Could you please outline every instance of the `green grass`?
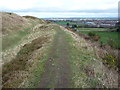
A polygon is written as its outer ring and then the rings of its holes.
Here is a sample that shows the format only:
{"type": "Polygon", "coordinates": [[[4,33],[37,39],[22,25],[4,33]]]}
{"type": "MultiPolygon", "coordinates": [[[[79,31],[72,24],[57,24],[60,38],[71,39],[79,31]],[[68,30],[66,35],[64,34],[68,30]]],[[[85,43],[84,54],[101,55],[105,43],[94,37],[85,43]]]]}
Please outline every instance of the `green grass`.
{"type": "Polygon", "coordinates": [[[4,51],[10,48],[12,48],[17,45],[19,45],[21,40],[26,36],[31,33],[33,27],[39,23],[40,22],[36,22],[32,20],[31,20],[28,22],[32,25],[28,26],[23,26],[21,25],[17,26],[21,28],[21,31],[17,31],[17,30],[14,32],[10,33],[7,35],[2,37],[2,50],[4,51]]]}
{"type": "Polygon", "coordinates": [[[38,87],[40,82],[41,76],[41,75],[45,70],[44,71],[46,62],[48,59],[48,53],[47,53],[45,54],[41,57],[42,56],[38,57],[37,57],[39,61],[35,68],[34,69],[32,73],[32,76],[29,80],[29,82],[27,86],[25,87],[30,88],[38,88],[36,87],[40,88],[38,87]]]}
{"type": "Polygon", "coordinates": [[[70,63],[73,77],[72,78],[73,86],[71,87],[78,88],[92,88],[99,87],[103,87],[103,86],[99,80],[97,79],[99,78],[92,78],[92,76],[87,76],[89,75],[85,72],[89,72],[91,71],[92,73],[93,69],[93,64],[97,66],[96,62],[92,60],[94,59],[92,58],[96,58],[94,50],[93,52],[88,51],[88,50],[83,48],[83,47],[80,46],[79,48],[75,46],[74,46],[76,42],[76,41],[73,40],[71,36],[68,36],[66,37],[68,42],[69,42],[70,48],[70,53],[69,51],[70,55],[70,63]]]}
{"type": "Polygon", "coordinates": [[[78,30],[83,31],[106,31],[110,29],[102,28],[77,28],[78,30]]]}
{"type": "Polygon", "coordinates": [[[71,24],[69,25],[75,24],[77,23],[70,22],[55,22],[58,24],[63,25],[67,25],[67,23],[71,24]]]}
{"type": "MultiPolygon", "coordinates": [[[[39,61],[35,64],[37,66],[33,67],[34,69],[30,72],[32,72],[31,76],[29,78],[28,83],[23,87],[28,88],[39,88],[40,81],[43,73],[44,73],[45,69],[45,65],[47,61],[49,58],[49,54],[52,47],[52,43],[49,43],[49,44],[45,49],[44,53],[41,55],[39,55],[35,58],[39,61]]],[[[35,62],[34,61],[34,63],[35,63],[35,62]]]]}
{"type": "Polygon", "coordinates": [[[58,24],[63,25],[67,25],[67,23],[69,23],[69,25],[79,25],[81,24],[77,24],[73,22],[56,22],[58,24]]]}
{"type": "Polygon", "coordinates": [[[20,40],[25,36],[28,34],[29,34],[29,32],[23,31],[17,31],[19,32],[12,33],[2,38],[2,49],[3,51],[13,46],[17,45],[20,40]]]}
{"type": "Polygon", "coordinates": [[[100,38],[99,42],[101,43],[102,42],[104,44],[108,44],[109,40],[111,39],[115,41],[116,42],[110,42],[114,44],[114,47],[119,48],[120,48],[120,41],[118,37],[118,32],[100,32],[94,31],[96,32],[92,31],[81,31],[81,33],[88,34],[90,32],[95,33],[95,34],[100,36],[100,38]]]}
{"type": "Polygon", "coordinates": [[[30,34],[31,31],[33,26],[35,25],[33,23],[32,25],[28,27],[18,26],[20,27],[24,30],[14,32],[2,37],[2,50],[4,51],[15,46],[21,44],[19,43],[22,39],[23,38],[27,35],[30,34]]]}

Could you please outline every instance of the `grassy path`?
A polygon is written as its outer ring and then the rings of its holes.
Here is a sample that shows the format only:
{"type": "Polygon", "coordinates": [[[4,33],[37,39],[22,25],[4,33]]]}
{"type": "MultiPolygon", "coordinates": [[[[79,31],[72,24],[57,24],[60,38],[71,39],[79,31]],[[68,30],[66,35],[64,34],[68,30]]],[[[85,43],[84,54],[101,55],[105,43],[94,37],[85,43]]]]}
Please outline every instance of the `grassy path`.
{"type": "Polygon", "coordinates": [[[83,39],[79,37],[75,34],[71,32],[69,32],[62,27],[58,26],[54,26],[54,28],[56,31],[56,35],[55,35],[51,50],[50,51],[49,57],[47,61],[45,66],[45,70],[41,77],[41,79],[39,85],[40,88],[73,88],[98,88],[113,87],[117,87],[117,74],[114,74],[117,72],[112,71],[105,67],[100,58],[97,58],[96,53],[96,49],[91,46],[83,39]]]}
{"type": "MultiPolygon", "coordinates": [[[[39,88],[104,88],[111,87],[109,88],[117,87],[118,83],[118,73],[112,70],[110,70],[102,63],[102,59],[98,57],[97,56],[97,48],[96,48],[92,46],[82,38],[80,37],[76,34],[62,27],[57,25],[52,24],[48,26],[50,27],[42,30],[41,28],[41,32],[34,35],[38,35],[39,37],[39,38],[34,39],[31,43],[27,44],[26,43],[18,53],[15,59],[10,63],[5,66],[3,71],[4,71],[2,75],[4,76],[3,81],[4,79],[4,87],[18,87],[39,88]],[[40,37],[41,34],[45,35],[40,37]]],[[[36,27],[39,26],[38,24],[36,27]]],[[[39,28],[35,28],[38,29],[39,31],[39,28]]]]}
{"type": "Polygon", "coordinates": [[[55,28],[57,33],[56,34],[54,39],[52,48],[51,49],[49,58],[47,62],[46,63],[45,68],[45,72],[43,73],[41,78],[39,87],[43,88],[47,87],[45,88],[64,88],[71,87],[71,71],[69,61],[69,45],[66,37],[67,35],[64,31],[59,28],[61,27],[56,26],[55,28]]]}

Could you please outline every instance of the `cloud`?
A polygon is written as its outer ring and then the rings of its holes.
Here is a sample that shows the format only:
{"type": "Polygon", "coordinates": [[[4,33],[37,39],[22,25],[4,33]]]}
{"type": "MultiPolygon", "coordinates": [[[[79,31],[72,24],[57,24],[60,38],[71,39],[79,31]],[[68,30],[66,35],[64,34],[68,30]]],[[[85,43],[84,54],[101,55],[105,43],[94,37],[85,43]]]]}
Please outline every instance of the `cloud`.
{"type": "Polygon", "coordinates": [[[100,10],[102,9],[98,9],[86,10],[73,10],[69,12],[71,12],[84,13],[117,13],[118,11],[118,9],[114,8],[110,8],[112,9],[106,9],[102,10],[104,9],[100,10]]]}
{"type": "Polygon", "coordinates": [[[90,15],[96,16],[94,15],[98,16],[103,15],[100,13],[104,13],[104,15],[112,16],[109,14],[112,14],[114,18],[115,17],[118,10],[117,7],[118,9],[118,1],[120,0],[2,0],[0,4],[0,10],[2,11],[13,12],[21,14],[23,13],[27,15],[28,14],[33,15],[33,14],[38,16],[40,12],[41,13],[45,13],[43,15],[48,16],[48,12],[50,15],[50,16],[54,17],[59,16],[63,17],[69,15],[67,16],[73,15],[73,16],[75,15],[76,17],[76,14],[81,15],[84,13],[87,15],[92,14],[90,15]],[[63,15],[65,16],[60,16],[63,15]],[[61,14],[59,15],[57,14],[61,14]],[[46,15],[45,14],[46,12],[46,15]]]}
{"type": "Polygon", "coordinates": [[[41,18],[52,18],[65,17],[63,18],[68,17],[115,17],[116,15],[116,18],[118,14],[116,13],[73,13],[67,12],[63,13],[59,12],[54,13],[48,12],[38,12],[40,13],[36,12],[27,12],[29,13],[22,12],[18,12],[16,13],[22,16],[29,15],[35,16],[41,18]],[[54,14],[54,15],[53,16],[53,14],[54,14]]]}

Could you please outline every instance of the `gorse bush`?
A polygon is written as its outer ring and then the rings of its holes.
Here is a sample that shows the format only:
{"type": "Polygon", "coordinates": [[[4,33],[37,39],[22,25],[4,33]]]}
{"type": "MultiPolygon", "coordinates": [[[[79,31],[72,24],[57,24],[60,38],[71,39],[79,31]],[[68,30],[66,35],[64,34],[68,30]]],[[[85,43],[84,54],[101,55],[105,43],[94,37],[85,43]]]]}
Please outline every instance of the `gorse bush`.
{"type": "Polygon", "coordinates": [[[106,54],[108,55],[104,55],[106,56],[102,59],[106,62],[105,63],[109,65],[110,67],[117,68],[117,57],[112,56],[114,55],[106,54]]]}

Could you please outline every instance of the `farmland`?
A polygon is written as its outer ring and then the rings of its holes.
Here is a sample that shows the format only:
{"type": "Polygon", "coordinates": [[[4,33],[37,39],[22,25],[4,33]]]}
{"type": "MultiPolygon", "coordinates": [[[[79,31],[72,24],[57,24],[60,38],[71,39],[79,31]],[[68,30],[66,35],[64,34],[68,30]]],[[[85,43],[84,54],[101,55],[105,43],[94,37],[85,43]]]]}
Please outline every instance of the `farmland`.
{"type": "Polygon", "coordinates": [[[78,30],[83,31],[109,31],[111,29],[103,28],[77,28],[78,30]]]}
{"type": "Polygon", "coordinates": [[[105,32],[106,29],[93,28],[95,29],[89,28],[88,29],[86,28],[84,29],[80,29],[85,31],[81,31],[81,33],[89,35],[87,34],[91,32],[93,33],[100,36],[100,38],[99,42],[105,44],[109,44],[110,39],[114,40],[115,41],[110,43],[115,45],[112,47],[120,48],[120,42],[118,36],[118,32],[105,32]],[[99,31],[97,30],[102,30],[100,31],[99,31]],[[100,32],[102,31],[103,31],[104,32],[100,32]],[[88,30],[90,31],[87,31],[88,30]]]}
{"type": "MultiPolygon", "coordinates": [[[[76,29],[78,33],[82,33],[86,35],[88,35],[90,32],[95,34],[99,36],[100,36],[99,42],[100,44],[109,45],[113,47],[111,48],[120,48],[120,42],[118,38],[118,32],[116,32],[117,28],[115,26],[111,27],[113,24],[114,26],[116,22],[117,24],[117,20],[108,20],[106,19],[102,20],[103,19],[98,20],[100,19],[92,20],[87,19],[89,20],[86,19],[80,20],[75,19],[77,20],[68,19],[70,20],[53,20],[54,22],[67,28],[76,29]],[[109,26],[104,26],[104,29],[102,25],[105,23],[110,23],[111,24],[109,28],[109,26]],[[92,24],[91,25],[87,25],[88,22],[92,24]],[[69,26],[66,25],[69,23],[69,26]],[[76,25],[76,27],[73,26],[76,25]]],[[[105,24],[107,25],[109,24],[105,24]]]]}
{"type": "Polygon", "coordinates": [[[77,24],[73,22],[55,22],[58,24],[62,25],[66,25],[67,23],[72,24],[77,24]]]}

